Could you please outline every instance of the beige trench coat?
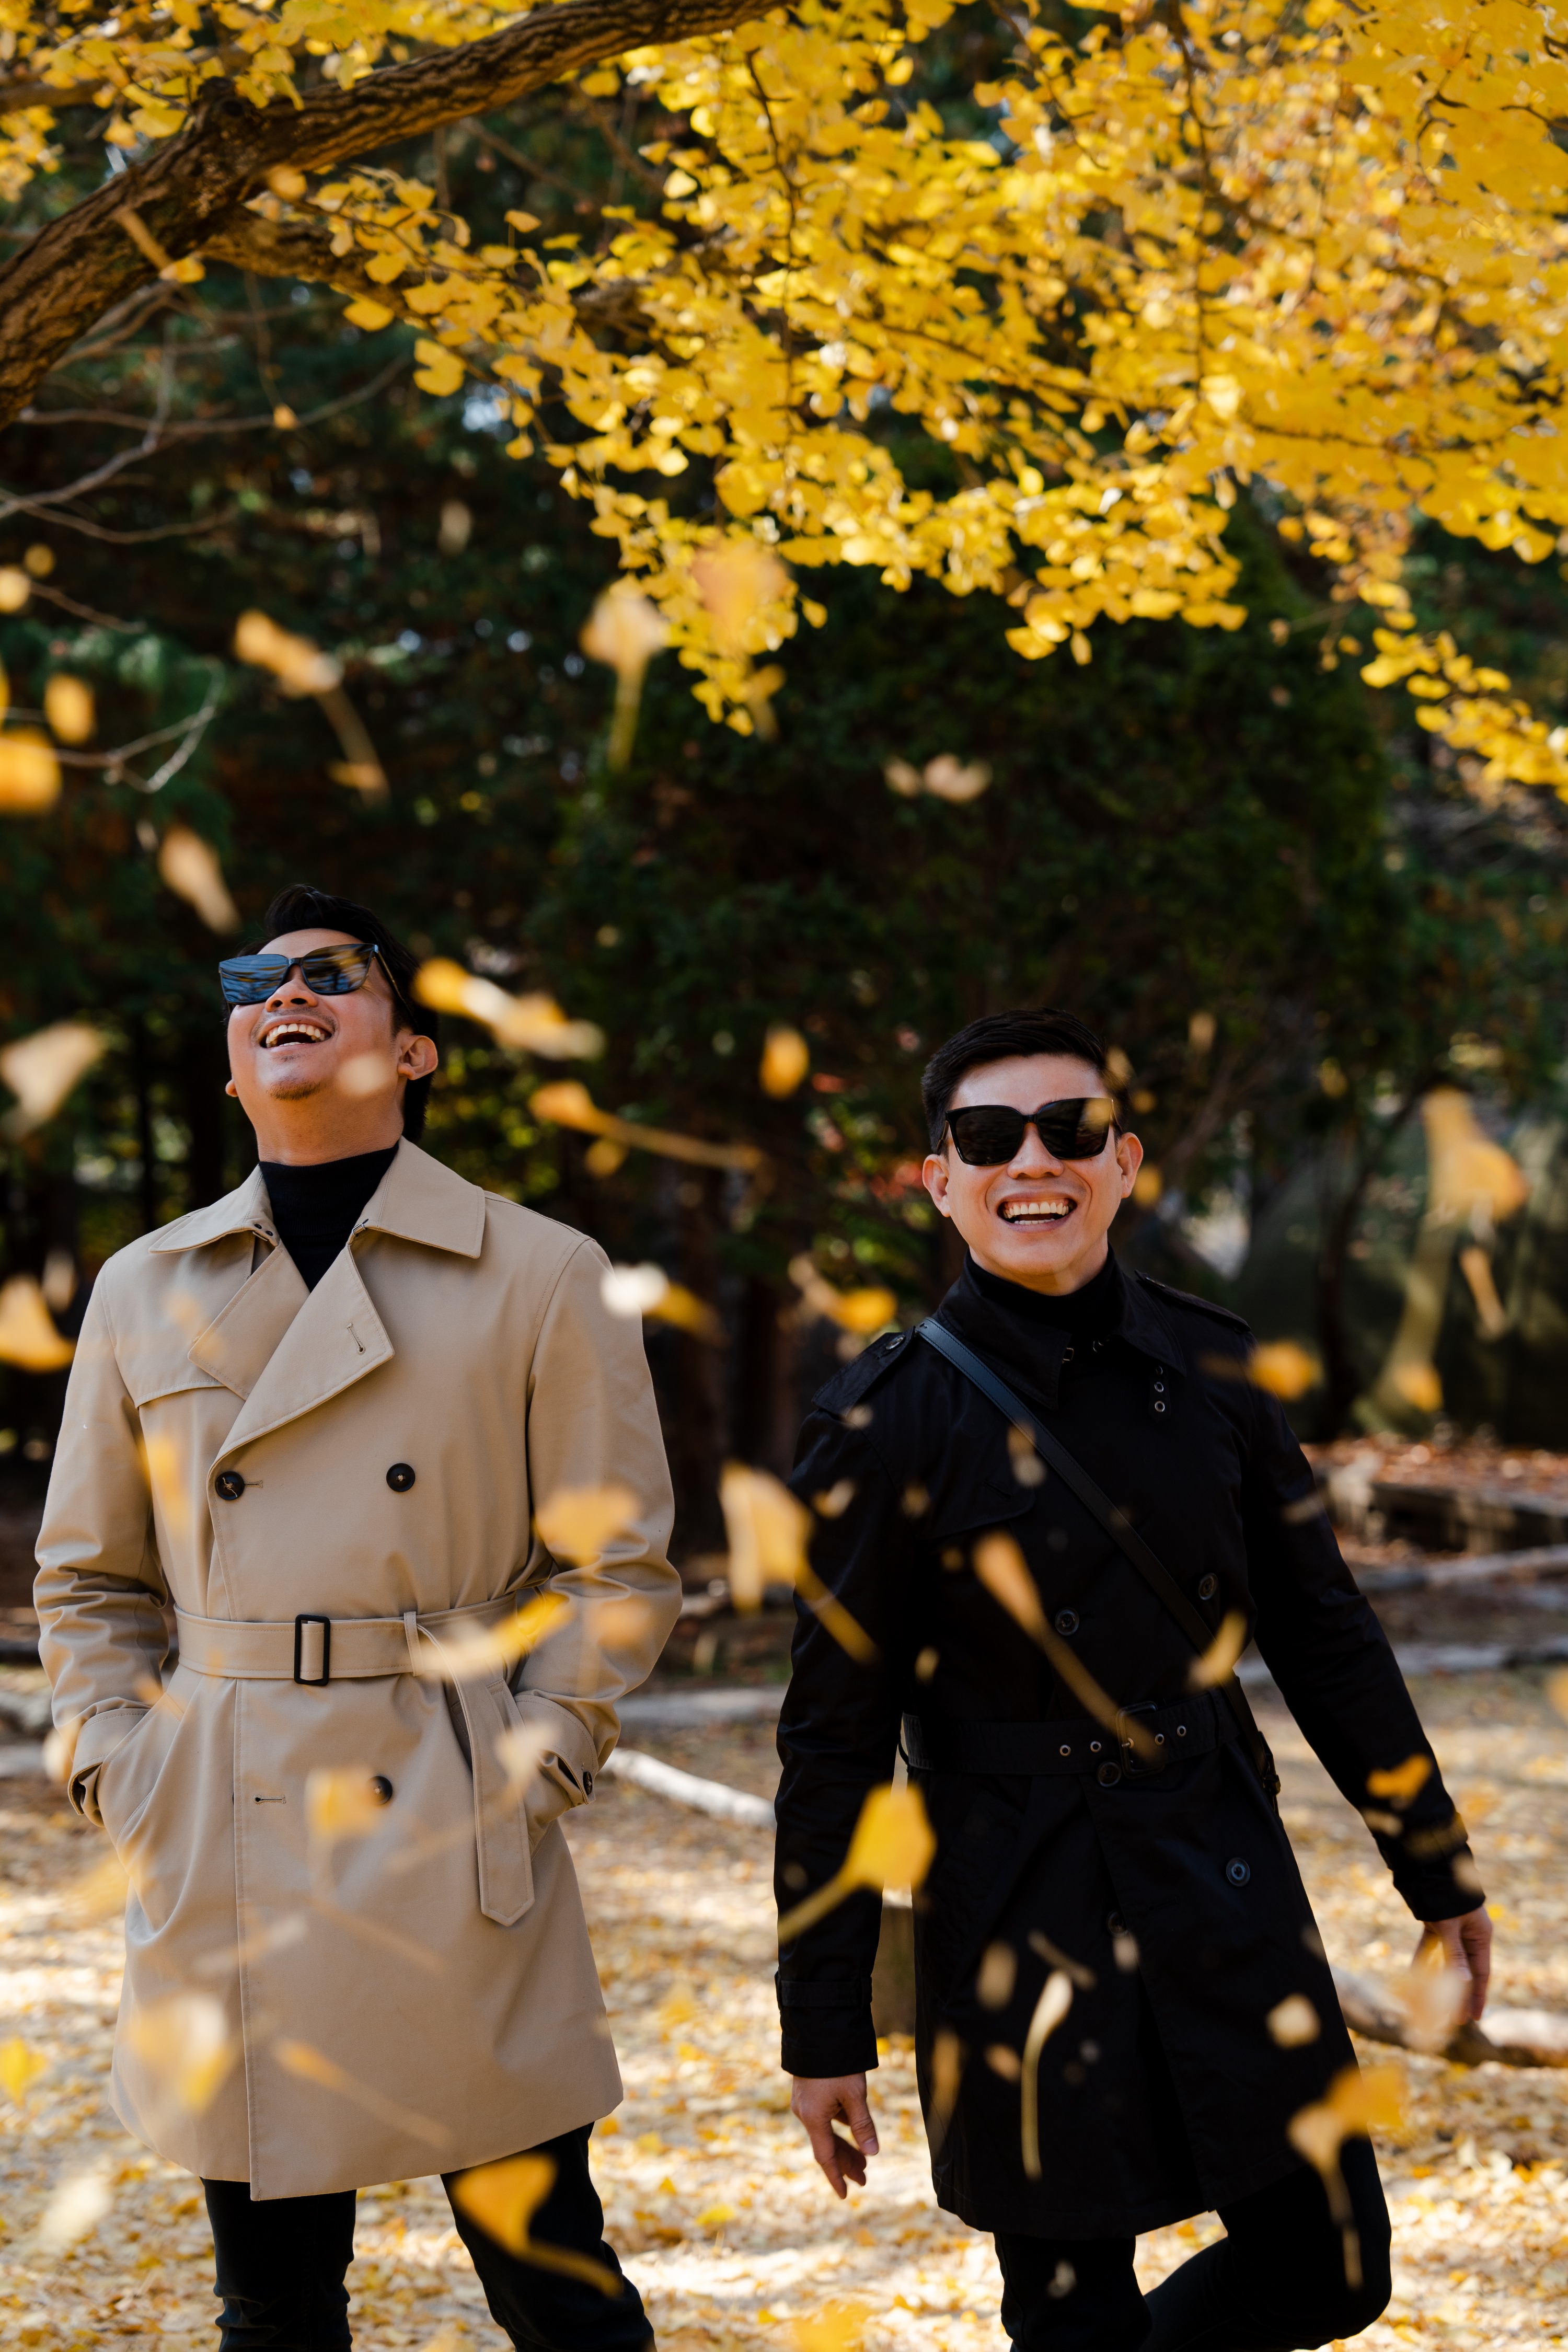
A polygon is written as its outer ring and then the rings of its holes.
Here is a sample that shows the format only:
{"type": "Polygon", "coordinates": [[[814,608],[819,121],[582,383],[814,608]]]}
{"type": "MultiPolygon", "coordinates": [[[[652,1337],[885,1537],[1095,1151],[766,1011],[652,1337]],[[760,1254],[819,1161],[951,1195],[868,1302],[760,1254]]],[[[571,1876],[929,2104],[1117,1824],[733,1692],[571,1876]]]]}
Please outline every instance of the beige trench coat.
{"type": "Polygon", "coordinates": [[[111,2093],[118,2116],[146,2145],[202,2177],[247,2180],[258,2200],[331,2191],[499,2158],[607,2114],[622,2093],[561,1812],[585,1801],[617,1736],[616,1698],[647,1676],[679,1612],[679,1580],[665,1558],[673,1508],[639,1324],[610,1316],[599,1296],[604,1254],[579,1233],[473,1187],[405,1141],[340,1256],[310,1294],[276,1236],[262,1178],[118,1253],[99,1277],[78,1348],[38,1550],[37,1607],[57,1724],[73,1746],[71,1801],[109,1832],[132,1881],[111,2093]],[[533,1512],[559,1490],[613,1482],[635,1490],[634,1522],[584,1567],[554,1560],[533,1531],[533,1512]],[[495,1665],[451,1689],[430,1662],[542,1588],[573,1604],[519,1668],[495,1665]],[[331,1840],[306,1822],[306,1776],[319,1767],[382,1776],[392,1790],[370,1828],[331,1840]],[[520,1744],[544,1754],[526,1782],[515,1769],[520,1744]],[[222,2047],[205,2065],[201,2037],[222,2032],[222,2047]]]}

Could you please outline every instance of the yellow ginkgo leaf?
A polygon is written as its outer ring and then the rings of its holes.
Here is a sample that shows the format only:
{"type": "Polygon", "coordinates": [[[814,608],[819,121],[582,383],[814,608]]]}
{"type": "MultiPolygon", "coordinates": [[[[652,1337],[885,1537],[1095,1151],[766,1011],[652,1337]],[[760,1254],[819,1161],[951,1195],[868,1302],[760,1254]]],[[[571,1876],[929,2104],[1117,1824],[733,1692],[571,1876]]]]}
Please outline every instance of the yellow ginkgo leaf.
{"type": "Polygon", "coordinates": [[[164,834],[158,854],[158,872],[168,887],[193,906],[205,923],[213,931],[225,932],[237,929],[241,919],[226,884],[216,853],[190,828],[176,823],[164,834]]]}
{"type": "Polygon", "coordinates": [[[844,1868],[853,1885],[918,1888],[923,1882],[936,1850],[936,1840],[920,1790],[911,1784],[874,1789],[864,1801],[844,1868]]]}
{"type": "Polygon", "coordinates": [[[870,2311],[864,2304],[837,2299],[826,2305],[816,2313],[795,2320],[792,2325],[794,2352],[860,2352],[870,2311]]]}
{"type": "Polygon", "coordinates": [[[342,1839],[365,1835],[384,1825],[386,1819],[385,1801],[368,1767],[315,1767],[308,1772],[305,1788],[307,1825],[311,1838],[330,1843],[342,1839]]]}
{"type": "Polygon", "coordinates": [[[1321,1361],[1315,1355],[1291,1339],[1260,1343],[1254,1350],[1248,1363],[1249,1376],[1255,1384],[1284,1401],[1298,1399],[1320,1382],[1322,1376],[1321,1361]]]}
{"type": "Polygon", "coordinates": [[[238,2037],[230,2031],[223,2004],[211,1994],[183,1992],[133,2011],[126,2023],[126,2040],[155,2082],[157,2096],[188,2115],[200,2115],[205,2111],[239,2058],[238,2037]]]}
{"type": "Polygon", "coordinates": [[[639,1502],[634,1490],[616,1481],[600,1486],[557,1489],[538,1509],[534,1527],[552,1556],[582,1567],[599,1557],[607,1542],[626,1529],[636,1517],[639,1502]]]}
{"type": "Polygon", "coordinates": [[[1296,1994],[1283,1999],[1268,2013],[1265,2022],[1270,2037],[1280,2048],[1291,2048],[1308,2045],[1319,2038],[1321,2031],[1321,2022],[1315,2006],[1305,1995],[1296,1994]]]}
{"type": "Polygon", "coordinates": [[[1188,1672],[1188,1688],[1196,1690],[1218,1686],[1229,1680],[1247,1640],[1247,1622],[1242,1612],[1227,1612],[1209,1647],[1194,1660],[1188,1672]]]}
{"type": "Polygon", "coordinates": [[[531,2221],[551,2189],[557,2168],[553,2158],[538,2154],[521,2154],[462,2172],[453,2183],[452,2196],[458,2208],[510,2253],[521,2256],[528,2243],[531,2221]]]}
{"type": "Polygon", "coordinates": [[[0,814],[25,815],[42,814],[53,806],[59,794],[61,784],[59,763],[50,741],[35,729],[22,728],[0,732],[0,814]]]}
{"type": "Polygon", "coordinates": [[[88,740],[95,730],[95,709],[92,690],[82,679],[63,672],[57,672],[47,680],[45,690],[45,714],[58,740],[68,745],[78,745],[88,740]]]}
{"type": "Polygon", "coordinates": [[[720,1492],[729,1547],[728,1569],[731,1599],[736,1609],[755,1610],[761,1606],[765,1585],[770,1581],[797,1585],[806,1566],[806,1549],[812,1527],[811,1514],[773,1474],[731,1462],[722,1471],[720,1492]]]}
{"type": "Polygon", "coordinates": [[[0,1362],[9,1362],[26,1371],[40,1373],[61,1370],[71,1361],[75,1346],[57,1331],[37,1280],[30,1275],[17,1275],[0,1285],[0,1362]]]}
{"type": "Polygon", "coordinates": [[[4,1132],[14,1140],[52,1118],[85,1073],[101,1057],[108,1041],[102,1030],[80,1021],[65,1021],[39,1030],[0,1049],[0,1076],[18,1098],[16,1108],[5,1116],[4,1132]]]}
{"type": "Polygon", "coordinates": [[[1367,1776],[1367,1790],[1372,1796],[1391,1801],[1401,1808],[1409,1804],[1427,1781],[1434,1769],[1433,1759],[1429,1755],[1416,1751],[1396,1767],[1373,1771],[1367,1776]]]}
{"type": "Polygon", "coordinates": [[[810,1049],[800,1033],[789,1025],[774,1024],[767,1032],[759,1073],[760,1082],[764,1091],[776,1098],[785,1098],[798,1087],[810,1067],[810,1049]]]}

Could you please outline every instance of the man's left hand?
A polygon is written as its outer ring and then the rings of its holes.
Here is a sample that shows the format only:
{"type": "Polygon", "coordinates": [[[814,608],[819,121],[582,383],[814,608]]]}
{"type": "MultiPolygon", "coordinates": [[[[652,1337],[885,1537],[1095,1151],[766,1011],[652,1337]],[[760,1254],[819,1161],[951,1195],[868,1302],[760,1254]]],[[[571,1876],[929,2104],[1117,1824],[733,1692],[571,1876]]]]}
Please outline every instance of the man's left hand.
{"type": "Polygon", "coordinates": [[[1467,2012],[1468,2018],[1479,2022],[1485,2008],[1491,1967],[1492,1926],[1484,1905],[1464,1916],[1424,1924],[1415,1958],[1417,1964],[1433,1960],[1435,1946],[1440,1948],[1445,1967],[1468,1975],[1470,1986],[1467,2012]]]}

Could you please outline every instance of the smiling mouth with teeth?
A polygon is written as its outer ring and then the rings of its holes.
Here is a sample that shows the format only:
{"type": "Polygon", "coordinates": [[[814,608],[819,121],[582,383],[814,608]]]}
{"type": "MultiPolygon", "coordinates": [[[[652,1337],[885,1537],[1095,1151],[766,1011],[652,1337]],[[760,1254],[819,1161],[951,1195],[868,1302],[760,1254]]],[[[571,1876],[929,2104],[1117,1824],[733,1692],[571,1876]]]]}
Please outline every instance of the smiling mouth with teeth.
{"type": "Polygon", "coordinates": [[[278,1024],[269,1029],[262,1041],[262,1049],[269,1051],[286,1044],[324,1042],[330,1034],[326,1028],[303,1021],[289,1021],[278,1024]]]}
{"type": "Polygon", "coordinates": [[[1077,1204],[1070,1201],[1057,1198],[1045,1200],[1006,1200],[1002,1202],[999,1213],[1004,1221],[1015,1224],[1033,1223],[1042,1223],[1061,1222],[1070,1215],[1077,1204]]]}

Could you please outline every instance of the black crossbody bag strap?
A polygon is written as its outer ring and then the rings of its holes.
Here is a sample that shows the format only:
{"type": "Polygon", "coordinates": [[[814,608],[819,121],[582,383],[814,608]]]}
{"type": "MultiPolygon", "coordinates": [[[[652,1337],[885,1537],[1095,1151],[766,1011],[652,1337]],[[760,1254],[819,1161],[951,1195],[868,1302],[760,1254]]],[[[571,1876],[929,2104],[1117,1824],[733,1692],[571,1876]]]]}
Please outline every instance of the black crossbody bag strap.
{"type": "MultiPolygon", "coordinates": [[[[1027,1437],[1043,1461],[1054,1470],[1124,1554],[1199,1654],[1208,1651],[1214,1633],[1136,1529],[1060,1441],[1044,1427],[988,1363],[944,1327],[931,1319],[919,1324],[916,1333],[959,1370],[1027,1437]]],[[[1228,1707],[1276,1812],[1279,1780],[1271,1752],[1234,1671],[1216,1687],[1228,1707]]]]}

